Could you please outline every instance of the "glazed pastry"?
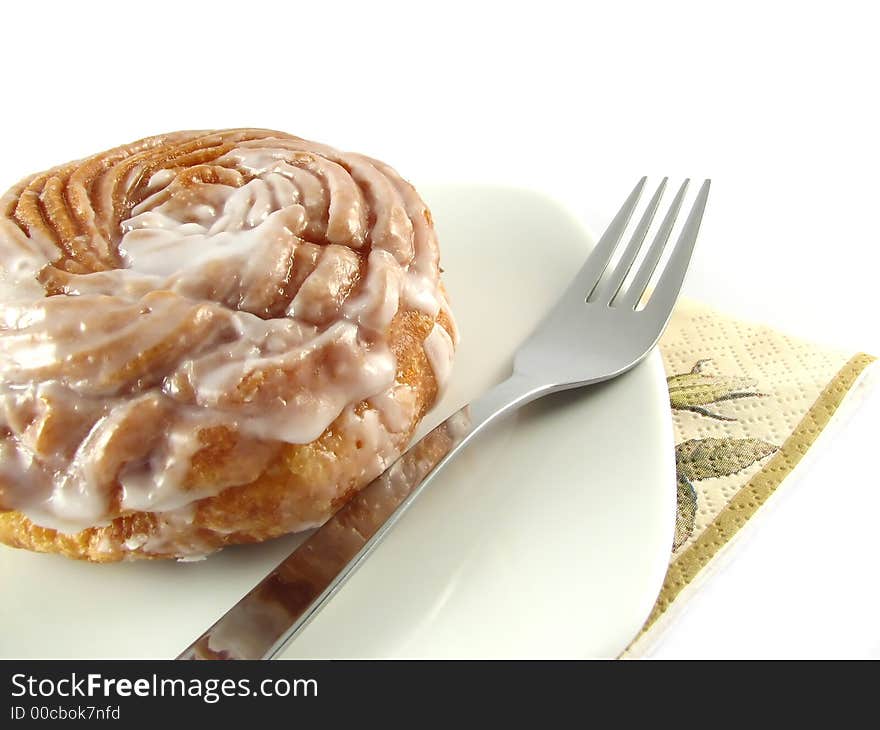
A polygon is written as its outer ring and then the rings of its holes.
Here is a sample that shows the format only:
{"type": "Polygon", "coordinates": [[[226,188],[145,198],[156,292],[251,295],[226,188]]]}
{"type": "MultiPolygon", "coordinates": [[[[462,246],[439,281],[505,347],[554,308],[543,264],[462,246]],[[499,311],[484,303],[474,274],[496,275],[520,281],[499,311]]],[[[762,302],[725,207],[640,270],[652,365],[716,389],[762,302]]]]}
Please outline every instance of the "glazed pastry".
{"type": "Polygon", "coordinates": [[[457,334],[440,279],[438,246],[429,211],[412,186],[383,163],[271,130],[177,132],[149,138],[28,178],[4,195],[0,206],[0,541],[13,546],[99,561],[161,557],[198,558],[229,544],[259,541],[321,524],[358,489],[373,480],[399,455],[449,377],[457,334]]]}

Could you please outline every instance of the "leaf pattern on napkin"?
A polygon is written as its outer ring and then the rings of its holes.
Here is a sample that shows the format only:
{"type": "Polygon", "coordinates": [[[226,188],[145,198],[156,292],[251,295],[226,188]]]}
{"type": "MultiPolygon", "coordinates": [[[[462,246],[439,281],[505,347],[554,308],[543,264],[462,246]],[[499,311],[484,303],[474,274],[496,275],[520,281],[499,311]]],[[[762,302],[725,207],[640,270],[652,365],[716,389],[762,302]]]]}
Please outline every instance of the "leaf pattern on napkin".
{"type": "Polygon", "coordinates": [[[763,397],[764,393],[756,392],[757,382],[748,378],[704,374],[703,368],[711,359],[703,359],[696,362],[690,372],[674,375],[667,378],[671,409],[689,411],[718,420],[735,421],[736,419],[708,410],[705,406],[725,401],[749,397],[763,397]]]}
{"type": "MultiPolygon", "coordinates": [[[[677,512],[673,552],[677,551],[693,535],[698,507],[698,495],[693,483],[703,480],[729,476],[737,473],[775,452],[778,446],[756,438],[704,438],[687,440],[676,445],[677,499],[677,512]]],[[[760,397],[764,395],[756,390],[757,382],[749,378],[707,374],[702,371],[708,359],[696,361],[690,372],[673,375],[667,378],[671,409],[692,412],[715,420],[732,421],[737,419],[708,410],[706,406],[729,400],[750,397],[760,397]]]]}
{"type": "Polygon", "coordinates": [[[673,548],[673,552],[683,545],[694,531],[697,509],[697,495],[693,485],[688,479],[679,477],[677,484],[677,512],[673,548]]]}
{"type": "Polygon", "coordinates": [[[735,474],[775,451],[777,447],[759,439],[710,438],[688,440],[676,445],[676,465],[678,478],[693,481],[735,474]]]}

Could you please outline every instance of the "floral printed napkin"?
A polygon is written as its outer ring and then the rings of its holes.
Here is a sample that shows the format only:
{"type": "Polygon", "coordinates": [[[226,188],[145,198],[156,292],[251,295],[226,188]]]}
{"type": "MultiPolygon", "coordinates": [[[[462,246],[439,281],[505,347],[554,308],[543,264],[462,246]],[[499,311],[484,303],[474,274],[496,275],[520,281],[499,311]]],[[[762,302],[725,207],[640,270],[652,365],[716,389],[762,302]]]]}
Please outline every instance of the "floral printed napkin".
{"type": "Polygon", "coordinates": [[[767,327],[732,319],[704,306],[683,300],[679,303],[660,345],[666,370],[675,435],[678,510],[675,536],[668,571],[660,594],[645,627],[622,656],[628,658],[644,655],[712,566],[719,553],[796,468],[875,357],[831,350],[786,336],[767,327]]]}

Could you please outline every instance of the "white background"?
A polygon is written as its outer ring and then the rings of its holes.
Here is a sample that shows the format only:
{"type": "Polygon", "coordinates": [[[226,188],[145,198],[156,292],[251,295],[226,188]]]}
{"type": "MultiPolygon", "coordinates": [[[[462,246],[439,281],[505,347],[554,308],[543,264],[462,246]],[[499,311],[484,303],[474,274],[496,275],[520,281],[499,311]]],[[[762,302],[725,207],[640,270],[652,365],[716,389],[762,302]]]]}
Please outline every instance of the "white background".
{"type": "MultiPolygon", "coordinates": [[[[485,180],[537,188],[565,201],[593,231],[601,231],[637,176],[713,177],[711,200],[686,288],[688,295],[817,341],[880,354],[880,329],[877,325],[878,199],[877,21],[867,3],[601,3],[268,3],[252,0],[236,3],[16,3],[5,9],[0,61],[6,81],[0,128],[0,185],[6,187],[27,173],[150,134],[177,129],[246,126],[273,127],[387,160],[415,183],[485,180]]],[[[764,518],[729,567],[710,583],[656,650],[655,656],[880,656],[876,523],[880,501],[874,452],[880,403],[876,396],[764,518]]]]}

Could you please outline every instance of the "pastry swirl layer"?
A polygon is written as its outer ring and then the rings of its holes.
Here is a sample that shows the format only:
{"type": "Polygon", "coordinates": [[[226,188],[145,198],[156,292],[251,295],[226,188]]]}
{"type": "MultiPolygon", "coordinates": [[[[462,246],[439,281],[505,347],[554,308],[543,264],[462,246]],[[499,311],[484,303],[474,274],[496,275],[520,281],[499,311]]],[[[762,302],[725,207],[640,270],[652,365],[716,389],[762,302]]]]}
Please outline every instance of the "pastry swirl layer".
{"type": "Polygon", "coordinates": [[[192,520],[193,505],[228,488],[254,482],[281,458],[285,445],[313,443],[333,426],[358,443],[353,481],[372,479],[395,456],[425,408],[426,398],[414,393],[395,354],[394,331],[418,332],[438,389],[446,379],[456,336],[440,282],[437,243],[429,211],[412,186],[382,162],[274,131],[246,129],[159,135],[27,178],[0,200],[0,509],[18,511],[36,525],[72,534],[136,512],[163,514],[164,523],[192,520]]]}

